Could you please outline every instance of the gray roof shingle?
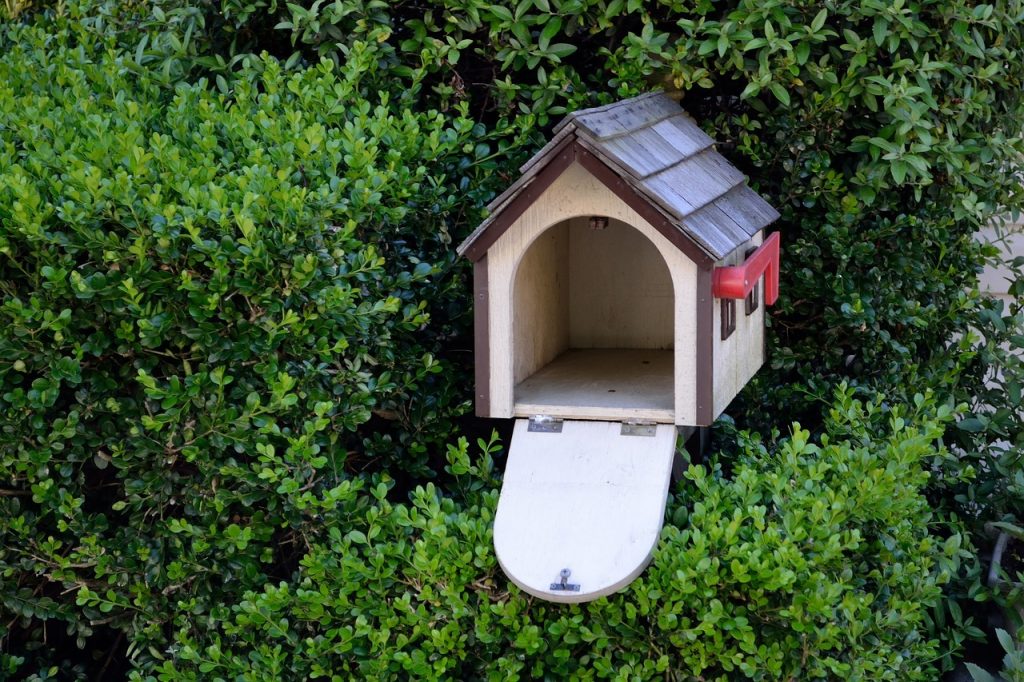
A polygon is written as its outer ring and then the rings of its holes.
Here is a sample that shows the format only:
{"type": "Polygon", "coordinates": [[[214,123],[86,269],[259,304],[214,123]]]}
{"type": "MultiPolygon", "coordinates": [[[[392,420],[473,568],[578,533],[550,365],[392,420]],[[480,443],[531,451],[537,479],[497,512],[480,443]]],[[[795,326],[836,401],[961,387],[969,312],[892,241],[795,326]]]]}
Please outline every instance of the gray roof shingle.
{"type": "Polygon", "coordinates": [[[778,212],[746,185],[746,177],[715,150],[713,142],[676,102],[663,93],[650,93],[642,96],[572,113],[556,126],[553,138],[520,169],[523,175],[489,205],[490,215],[457,249],[461,255],[483,233],[501,211],[529,185],[546,163],[568,144],[575,142],[597,157],[619,175],[631,188],[657,208],[682,232],[714,260],[721,260],[779,217],[778,212]]]}

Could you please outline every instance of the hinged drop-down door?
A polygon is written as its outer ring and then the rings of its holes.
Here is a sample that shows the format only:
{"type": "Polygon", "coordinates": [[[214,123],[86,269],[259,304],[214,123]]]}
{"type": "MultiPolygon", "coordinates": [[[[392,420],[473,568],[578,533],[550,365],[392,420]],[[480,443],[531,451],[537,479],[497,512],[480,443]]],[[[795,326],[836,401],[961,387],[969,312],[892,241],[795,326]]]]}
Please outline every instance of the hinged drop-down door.
{"type": "Polygon", "coordinates": [[[494,544],[499,563],[510,580],[530,594],[555,602],[583,602],[616,592],[638,577],[650,560],[662,526],[676,440],[676,428],[669,424],[639,426],[612,422],[564,421],[552,427],[551,423],[516,420],[494,524],[494,544]]]}

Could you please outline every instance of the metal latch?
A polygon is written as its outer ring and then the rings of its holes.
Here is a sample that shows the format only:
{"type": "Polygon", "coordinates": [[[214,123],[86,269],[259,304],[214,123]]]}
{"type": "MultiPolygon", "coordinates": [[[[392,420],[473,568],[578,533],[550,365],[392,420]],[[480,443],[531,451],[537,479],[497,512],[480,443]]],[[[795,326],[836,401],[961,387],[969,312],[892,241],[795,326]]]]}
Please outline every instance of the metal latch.
{"type": "Polygon", "coordinates": [[[568,583],[568,579],[571,574],[571,570],[567,568],[564,568],[559,572],[560,582],[556,583],[551,583],[549,589],[552,591],[563,591],[580,592],[580,585],[568,583]]]}
{"type": "Polygon", "coordinates": [[[537,415],[529,418],[528,429],[529,432],[562,433],[563,420],[544,415],[537,415]]]}
{"type": "Polygon", "coordinates": [[[657,423],[649,420],[627,420],[622,422],[621,427],[620,435],[629,436],[643,436],[652,437],[656,435],[657,423]]]}

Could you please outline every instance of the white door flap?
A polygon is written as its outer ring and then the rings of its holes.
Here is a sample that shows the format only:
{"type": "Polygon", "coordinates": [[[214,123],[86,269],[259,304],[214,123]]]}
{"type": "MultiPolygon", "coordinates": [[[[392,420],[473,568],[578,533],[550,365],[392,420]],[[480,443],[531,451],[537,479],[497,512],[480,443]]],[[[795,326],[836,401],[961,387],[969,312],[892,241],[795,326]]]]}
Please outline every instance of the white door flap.
{"type": "Polygon", "coordinates": [[[561,432],[529,431],[527,420],[516,420],[494,525],[494,544],[499,563],[510,580],[530,594],[555,602],[583,602],[616,592],[637,577],[649,562],[662,526],[676,441],[676,428],[668,423],[642,429],[626,429],[618,422],[564,421],[561,432]],[[627,433],[650,433],[654,435],[623,435],[627,433]]]}

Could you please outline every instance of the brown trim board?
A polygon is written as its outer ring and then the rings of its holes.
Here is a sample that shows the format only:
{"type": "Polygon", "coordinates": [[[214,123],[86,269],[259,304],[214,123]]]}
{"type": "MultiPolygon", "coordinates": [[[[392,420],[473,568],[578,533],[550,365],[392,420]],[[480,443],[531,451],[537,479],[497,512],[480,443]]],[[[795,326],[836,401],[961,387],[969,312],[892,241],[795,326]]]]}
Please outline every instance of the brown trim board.
{"type": "Polygon", "coordinates": [[[560,151],[551,158],[546,165],[521,192],[507,203],[494,218],[493,222],[466,247],[463,255],[474,261],[480,260],[494,243],[511,225],[574,161],[573,146],[568,137],[566,143],[560,146],[560,151]]]}
{"type": "Polygon", "coordinates": [[[474,263],[473,279],[474,291],[474,353],[475,375],[475,414],[479,417],[490,417],[490,356],[489,333],[489,294],[487,253],[483,257],[474,263]]]}
{"type": "Polygon", "coordinates": [[[696,337],[697,341],[696,354],[696,426],[710,426],[715,419],[714,406],[714,302],[712,294],[712,267],[703,267],[698,264],[696,287],[696,337]]]}

